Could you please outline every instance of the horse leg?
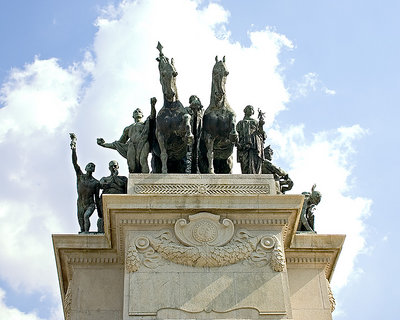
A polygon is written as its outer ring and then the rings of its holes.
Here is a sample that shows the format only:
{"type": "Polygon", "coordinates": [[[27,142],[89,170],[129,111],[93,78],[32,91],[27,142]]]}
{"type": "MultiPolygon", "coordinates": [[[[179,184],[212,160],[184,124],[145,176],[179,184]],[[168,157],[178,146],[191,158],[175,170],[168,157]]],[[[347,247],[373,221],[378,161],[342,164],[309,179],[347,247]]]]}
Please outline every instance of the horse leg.
{"type": "Polygon", "coordinates": [[[235,117],[232,117],[230,124],[231,129],[232,128],[230,133],[229,136],[229,140],[234,144],[236,144],[238,141],[238,134],[236,130],[236,123],[235,117]]]}
{"type": "Polygon", "coordinates": [[[187,146],[187,150],[185,162],[185,167],[186,165],[185,172],[187,173],[191,173],[192,161],[192,151],[193,147],[194,137],[192,133],[191,123],[191,117],[189,114],[185,114],[183,117],[185,127],[185,131],[186,133],[185,138],[187,146]]]}
{"type": "Polygon", "coordinates": [[[227,158],[226,162],[228,167],[228,172],[225,172],[230,174],[232,173],[233,163],[233,155],[231,155],[227,158]]]}
{"type": "Polygon", "coordinates": [[[209,133],[208,135],[207,133],[205,141],[206,140],[207,157],[209,166],[208,167],[208,173],[214,173],[214,167],[213,163],[214,157],[214,140],[209,133]]]}
{"type": "Polygon", "coordinates": [[[162,164],[162,173],[168,173],[167,165],[168,157],[165,145],[164,136],[158,131],[156,131],[157,139],[159,143],[160,149],[160,156],[162,164]]]}

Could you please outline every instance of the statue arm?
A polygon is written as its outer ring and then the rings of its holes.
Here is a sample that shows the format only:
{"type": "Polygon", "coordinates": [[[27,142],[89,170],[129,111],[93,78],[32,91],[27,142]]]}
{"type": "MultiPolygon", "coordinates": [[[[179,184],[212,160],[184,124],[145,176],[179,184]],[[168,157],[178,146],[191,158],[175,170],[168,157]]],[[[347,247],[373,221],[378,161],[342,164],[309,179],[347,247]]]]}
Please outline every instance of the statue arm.
{"type": "Polygon", "coordinates": [[[77,162],[77,157],[76,148],[73,148],[72,151],[72,161],[75,171],[77,175],[81,175],[83,174],[80,167],[77,162]]]}
{"type": "Polygon", "coordinates": [[[117,142],[123,144],[124,144],[128,141],[129,137],[129,128],[130,128],[129,126],[125,128],[122,135],[121,135],[120,139],[111,143],[106,143],[104,139],[102,138],[97,138],[97,144],[105,148],[107,148],[117,150],[117,148],[115,144],[117,142]]]}
{"type": "Polygon", "coordinates": [[[98,139],[98,144],[103,147],[106,148],[114,149],[115,150],[116,148],[114,144],[115,143],[107,143],[103,140],[99,142],[99,141],[101,138],[98,139]]]}
{"type": "Polygon", "coordinates": [[[109,185],[109,183],[108,183],[106,178],[104,177],[100,179],[99,183],[100,189],[103,189],[109,185]]]}
{"type": "Polygon", "coordinates": [[[129,126],[124,129],[122,134],[119,140],[117,140],[117,142],[124,143],[126,143],[129,139],[129,132],[130,126],[129,126]]]}
{"type": "Polygon", "coordinates": [[[119,187],[124,187],[125,190],[126,188],[127,184],[127,180],[126,177],[121,176],[123,177],[118,177],[114,178],[113,182],[114,181],[119,187]]]}
{"type": "Polygon", "coordinates": [[[70,133],[71,142],[70,145],[72,152],[72,161],[75,171],[77,175],[81,175],[83,174],[77,162],[76,142],[77,139],[75,134],[74,133],[70,133]]]}

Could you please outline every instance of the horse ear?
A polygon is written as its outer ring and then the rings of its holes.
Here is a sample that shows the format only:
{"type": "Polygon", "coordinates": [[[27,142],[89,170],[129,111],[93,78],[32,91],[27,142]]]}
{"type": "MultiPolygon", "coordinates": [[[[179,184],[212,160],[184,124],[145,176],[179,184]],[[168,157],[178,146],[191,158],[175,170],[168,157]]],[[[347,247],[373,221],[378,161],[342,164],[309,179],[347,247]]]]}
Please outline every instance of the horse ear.
{"type": "Polygon", "coordinates": [[[171,58],[171,64],[174,65],[174,58],[171,58]]]}
{"type": "Polygon", "coordinates": [[[225,64],[225,56],[223,56],[223,61],[225,64]]]}
{"type": "Polygon", "coordinates": [[[218,56],[215,56],[215,61],[218,62],[218,56]]]}
{"type": "Polygon", "coordinates": [[[156,61],[160,62],[160,59],[158,58],[156,58],[156,61]]]}

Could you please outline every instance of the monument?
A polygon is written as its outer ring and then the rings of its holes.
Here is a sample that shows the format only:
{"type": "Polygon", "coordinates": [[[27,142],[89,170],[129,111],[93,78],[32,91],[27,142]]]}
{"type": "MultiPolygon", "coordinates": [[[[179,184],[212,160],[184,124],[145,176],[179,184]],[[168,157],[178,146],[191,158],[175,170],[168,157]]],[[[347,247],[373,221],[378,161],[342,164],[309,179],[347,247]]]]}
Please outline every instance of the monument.
{"type": "MultiPolygon", "coordinates": [[[[262,128],[263,116],[260,111],[259,121],[250,118],[254,110],[248,106],[242,123],[236,126],[234,113],[225,102],[216,103],[225,92],[224,86],[212,93],[209,108],[202,114],[200,100],[194,96],[186,108],[179,102],[174,78],[177,74],[172,63],[163,54],[159,43],[159,68],[163,78],[164,105],[156,117],[154,132],[145,133],[150,137],[157,136],[157,141],[148,141],[153,158],[152,173],[129,173],[127,192],[103,192],[101,210],[105,233],[89,233],[52,235],[65,320],[87,320],[202,319],[258,319],[327,320],[332,318],[335,302],[329,284],[344,241],[345,235],[323,235],[315,233],[313,212],[322,195],[313,187],[311,193],[299,194],[285,194],[293,185],[286,172],[268,162],[267,166],[270,173],[262,174],[265,133],[262,128]],[[243,157],[242,170],[250,173],[230,174],[233,147],[248,140],[254,142],[243,157]],[[214,127],[221,120],[228,130],[219,133],[214,127]],[[169,145],[167,135],[180,144],[169,145]],[[167,126],[170,120],[175,126],[167,126]],[[169,114],[167,121],[163,114],[169,114]],[[167,131],[174,127],[174,132],[167,131]]],[[[103,178],[99,184],[107,188],[107,181],[118,177],[117,164],[110,162],[110,177],[103,178]]],[[[220,72],[226,79],[225,58],[221,61],[216,58],[217,71],[213,75],[213,84],[220,72]]]]}

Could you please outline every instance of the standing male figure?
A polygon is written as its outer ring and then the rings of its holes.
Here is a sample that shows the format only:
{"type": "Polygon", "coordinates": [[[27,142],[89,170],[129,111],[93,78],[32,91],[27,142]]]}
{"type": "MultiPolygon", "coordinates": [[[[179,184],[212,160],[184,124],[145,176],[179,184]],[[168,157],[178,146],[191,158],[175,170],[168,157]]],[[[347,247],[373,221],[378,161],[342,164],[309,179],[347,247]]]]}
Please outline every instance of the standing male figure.
{"type": "Polygon", "coordinates": [[[104,177],[100,179],[100,188],[103,189],[101,196],[100,203],[99,217],[97,225],[98,225],[98,232],[104,233],[103,207],[102,206],[102,198],[104,194],[127,194],[127,185],[128,179],[124,176],[119,176],[118,173],[119,165],[117,161],[113,160],[109,162],[110,176],[104,177]]]}
{"type": "Polygon", "coordinates": [[[90,228],[90,218],[94,211],[96,207],[99,208],[99,190],[100,186],[99,181],[92,176],[92,174],[95,170],[95,164],[90,162],[85,166],[86,173],[84,174],[81,169],[77,162],[76,143],[76,136],[74,133],[70,133],[71,142],[70,146],[72,151],[72,162],[76,173],[77,179],[77,190],[78,194],[77,205],[77,214],[81,232],[88,233],[90,228]]]}
{"type": "Polygon", "coordinates": [[[124,129],[120,139],[111,143],[106,143],[103,138],[97,138],[97,144],[103,147],[117,150],[123,157],[127,159],[128,167],[130,173],[149,173],[149,169],[147,157],[150,151],[150,144],[149,140],[150,128],[150,120],[155,119],[156,109],[155,111],[156,98],[151,98],[151,115],[144,122],[142,121],[143,113],[140,108],[135,109],[133,112],[134,123],[124,129]]]}
{"type": "Polygon", "coordinates": [[[241,172],[244,174],[261,174],[262,165],[264,158],[263,147],[266,135],[263,129],[264,121],[264,115],[259,109],[259,121],[253,118],[254,110],[253,106],[249,105],[244,108],[244,118],[238,122],[236,129],[239,135],[239,140],[237,144],[237,159],[241,166],[241,172]]]}

